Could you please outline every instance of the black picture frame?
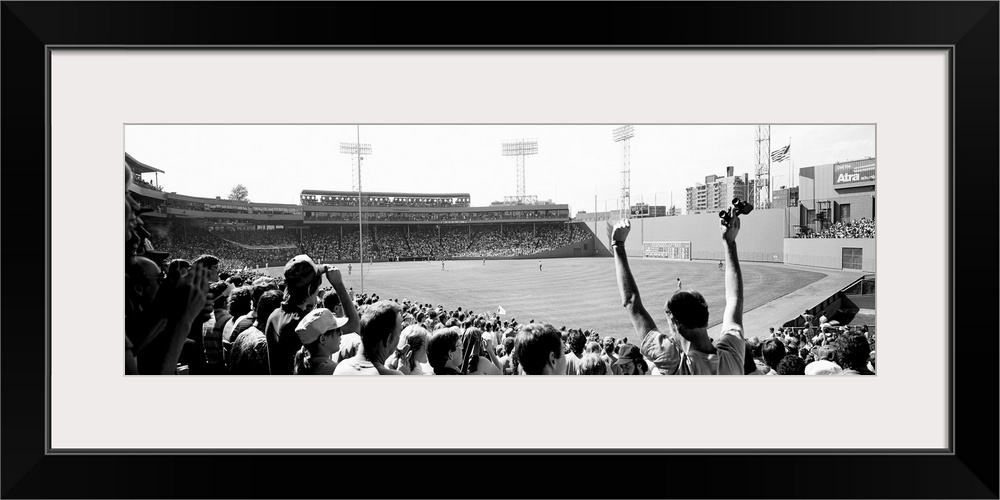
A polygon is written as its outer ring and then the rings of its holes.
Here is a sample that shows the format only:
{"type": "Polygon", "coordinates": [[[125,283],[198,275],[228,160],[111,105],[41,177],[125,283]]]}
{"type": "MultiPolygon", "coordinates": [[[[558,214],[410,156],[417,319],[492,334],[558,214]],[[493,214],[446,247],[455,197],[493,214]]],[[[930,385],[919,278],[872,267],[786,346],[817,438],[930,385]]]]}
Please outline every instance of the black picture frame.
{"type": "MultiPolygon", "coordinates": [[[[574,4],[237,2],[2,2],[2,182],[5,276],[2,285],[2,464],[1,493],[4,498],[368,497],[373,496],[526,497],[949,498],[998,498],[997,326],[992,313],[998,302],[995,213],[998,206],[998,52],[1000,5],[994,2],[751,2],[574,4]],[[855,453],[695,453],[676,455],[478,454],[325,456],[314,454],[135,454],[82,456],[47,454],[46,345],[45,317],[49,275],[42,272],[50,241],[45,220],[48,159],[48,47],[173,46],[223,47],[382,46],[536,47],[569,45],[606,48],[717,47],[721,46],[810,48],[949,47],[952,73],[951,244],[952,447],[948,453],[899,454],[855,453]],[[514,28],[509,21],[514,5],[532,9],[514,28]],[[303,471],[330,471],[326,482],[304,480],[303,471]]],[[[865,410],[844,402],[831,407],[831,414],[842,419],[832,432],[850,432],[853,425],[864,425],[865,410]]],[[[99,320],[81,319],[81,334],[98,334],[99,320]]],[[[788,431],[779,421],[773,431],[788,431]]]]}

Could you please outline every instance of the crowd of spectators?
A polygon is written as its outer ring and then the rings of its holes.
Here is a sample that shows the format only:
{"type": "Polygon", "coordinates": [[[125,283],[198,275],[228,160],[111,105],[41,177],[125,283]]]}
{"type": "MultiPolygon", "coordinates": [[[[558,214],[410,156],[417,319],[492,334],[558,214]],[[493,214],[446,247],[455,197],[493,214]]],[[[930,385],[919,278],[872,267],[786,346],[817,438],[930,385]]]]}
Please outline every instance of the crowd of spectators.
{"type": "Polygon", "coordinates": [[[162,187],[158,186],[146,181],[138,174],[134,174],[132,178],[133,184],[157,191],[162,192],[162,187]]]}
{"type": "MultiPolygon", "coordinates": [[[[358,295],[346,287],[339,269],[328,264],[318,264],[306,253],[284,258],[283,279],[275,279],[233,264],[248,256],[240,252],[261,252],[225,240],[207,230],[190,227],[167,232],[165,241],[174,247],[157,248],[141,214],[148,212],[127,193],[133,173],[125,166],[125,370],[127,374],[272,375],[670,375],[874,375],[876,338],[866,327],[840,326],[821,317],[816,325],[809,319],[805,328],[773,331],[763,339],[745,336],[742,323],[743,289],[735,239],[740,229],[739,217],[720,220],[725,256],[726,305],[719,339],[709,338],[707,301],[696,291],[678,289],[665,304],[666,328],[659,328],[642,302],[623,247],[631,226],[626,219],[615,226],[612,236],[616,279],[624,307],[640,340],[637,345],[584,328],[557,328],[548,322],[505,320],[496,312],[478,312],[407,299],[383,299],[376,295],[358,295]],[[331,286],[321,289],[324,276],[331,286]]],[[[436,243],[440,251],[457,251],[493,236],[487,229],[472,240],[462,228],[447,228],[436,243]]],[[[382,228],[370,243],[376,253],[409,245],[403,228],[382,228]]],[[[555,226],[533,234],[527,226],[504,232],[502,238],[572,240],[573,234],[555,226]]]]}
{"type": "Polygon", "coordinates": [[[829,227],[819,232],[812,232],[796,235],[797,238],[875,238],[875,221],[867,218],[860,218],[847,221],[840,221],[833,224],[829,227]]]}
{"type": "Polygon", "coordinates": [[[263,230],[234,228],[232,229],[218,229],[209,231],[220,238],[243,246],[255,248],[296,248],[300,245],[299,238],[299,230],[295,229],[279,229],[263,230]]]}

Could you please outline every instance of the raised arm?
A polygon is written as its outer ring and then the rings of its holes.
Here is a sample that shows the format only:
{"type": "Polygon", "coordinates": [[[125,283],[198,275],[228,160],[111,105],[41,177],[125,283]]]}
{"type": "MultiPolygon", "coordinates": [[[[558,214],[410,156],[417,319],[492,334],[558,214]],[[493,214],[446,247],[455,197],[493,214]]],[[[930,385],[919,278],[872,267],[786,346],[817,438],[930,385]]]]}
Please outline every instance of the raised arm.
{"type": "Polygon", "coordinates": [[[329,266],[327,269],[326,276],[336,292],[344,310],[345,316],[349,321],[340,329],[346,333],[360,333],[360,320],[355,303],[344,285],[341,272],[335,267],[329,266]]]}
{"type": "Polygon", "coordinates": [[[612,251],[614,255],[617,282],[622,299],[622,305],[627,309],[636,332],[640,339],[644,338],[649,332],[656,329],[655,323],[642,304],[637,286],[628,265],[624,244],[630,229],[630,223],[626,218],[614,226],[612,237],[612,251]]]}
{"type": "Polygon", "coordinates": [[[743,297],[743,280],[738,258],[736,240],[740,227],[740,219],[735,213],[730,222],[720,218],[720,226],[724,245],[725,261],[725,275],[726,305],[722,325],[724,331],[738,325],[742,331],[743,297]]]}

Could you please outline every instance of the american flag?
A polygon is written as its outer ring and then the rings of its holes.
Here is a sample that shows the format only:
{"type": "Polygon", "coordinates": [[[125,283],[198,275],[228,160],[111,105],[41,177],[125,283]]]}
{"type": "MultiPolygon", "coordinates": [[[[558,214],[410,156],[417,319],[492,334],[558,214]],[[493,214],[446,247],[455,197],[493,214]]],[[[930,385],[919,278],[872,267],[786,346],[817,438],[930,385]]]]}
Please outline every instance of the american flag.
{"type": "Polygon", "coordinates": [[[783,148],[778,150],[771,153],[771,162],[781,162],[786,160],[789,156],[790,144],[783,148]]]}

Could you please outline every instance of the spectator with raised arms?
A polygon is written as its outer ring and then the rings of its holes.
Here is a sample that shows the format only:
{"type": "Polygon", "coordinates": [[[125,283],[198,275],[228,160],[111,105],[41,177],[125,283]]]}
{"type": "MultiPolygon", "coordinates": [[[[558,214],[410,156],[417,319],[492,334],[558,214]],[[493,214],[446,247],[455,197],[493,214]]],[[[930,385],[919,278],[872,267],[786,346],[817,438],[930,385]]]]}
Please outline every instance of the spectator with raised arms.
{"type": "Polygon", "coordinates": [[[623,305],[627,310],[637,335],[641,340],[640,349],[644,357],[649,358],[661,374],[730,375],[744,375],[745,344],[742,323],[743,301],[743,282],[737,254],[736,240],[740,227],[740,219],[735,213],[731,219],[720,218],[720,228],[725,254],[725,276],[726,302],[720,338],[714,344],[709,337],[707,328],[709,313],[705,298],[696,291],[676,291],[666,304],[665,311],[668,327],[664,333],[660,331],[642,303],[638,289],[629,267],[625,250],[625,242],[630,230],[630,224],[627,218],[616,224],[612,234],[616,276],[623,305]]]}

